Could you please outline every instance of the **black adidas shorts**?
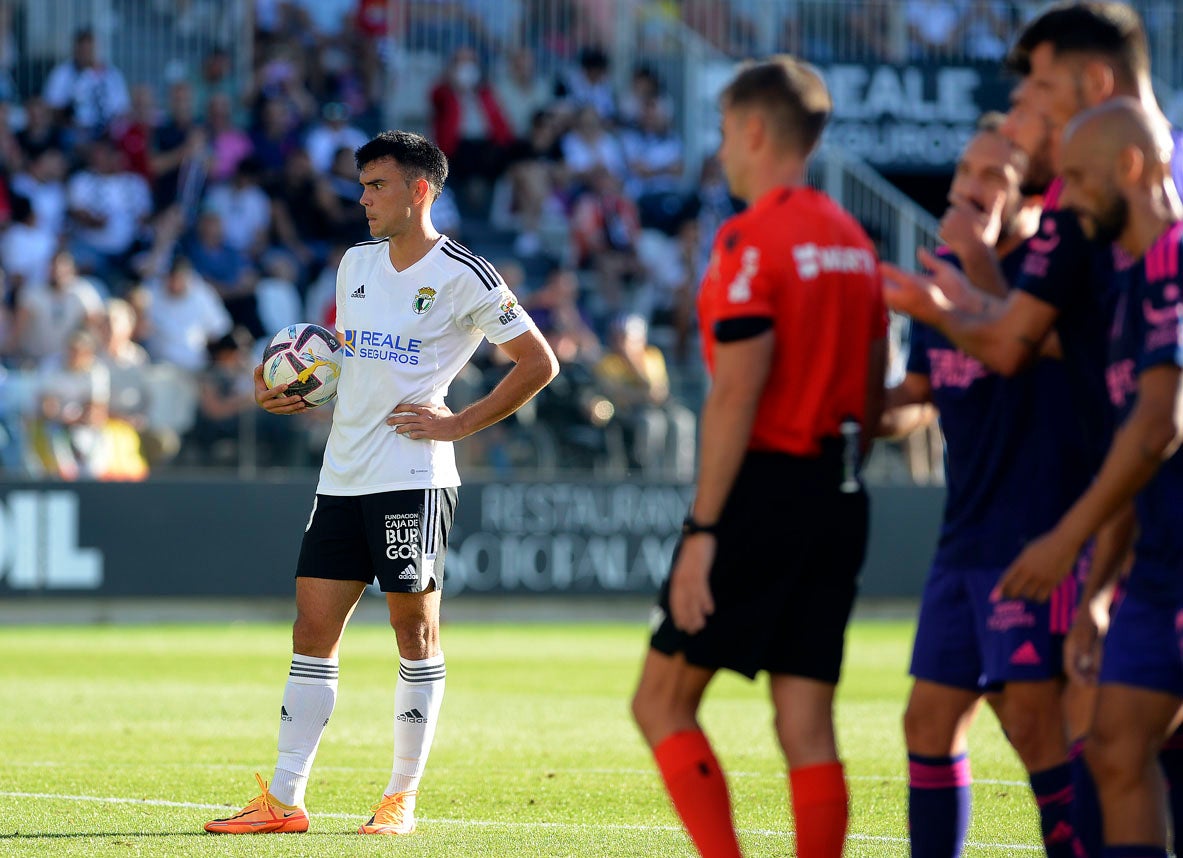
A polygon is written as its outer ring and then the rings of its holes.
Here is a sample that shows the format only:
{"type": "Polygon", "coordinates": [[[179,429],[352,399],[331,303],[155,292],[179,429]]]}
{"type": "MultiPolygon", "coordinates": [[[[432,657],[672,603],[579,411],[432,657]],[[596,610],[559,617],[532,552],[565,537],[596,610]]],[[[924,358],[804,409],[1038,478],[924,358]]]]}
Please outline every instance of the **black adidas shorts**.
{"type": "Polygon", "coordinates": [[[316,495],[304,536],[297,565],[296,576],[372,583],[376,577],[382,592],[419,593],[432,589],[442,590],[444,561],[457,501],[457,488],[451,487],[397,491],[357,496],[316,495]]]}
{"type": "Polygon", "coordinates": [[[850,494],[839,492],[841,461],[821,461],[749,451],[718,523],[716,558],[709,577],[716,608],[701,632],[690,636],[676,629],[669,612],[668,575],[654,612],[651,648],[666,654],[683,653],[689,663],[706,668],[731,669],[752,679],[761,670],[837,684],[843,655],[845,632],[857,589],[857,577],[865,557],[869,519],[868,498],[862,489],[850,494]]]}

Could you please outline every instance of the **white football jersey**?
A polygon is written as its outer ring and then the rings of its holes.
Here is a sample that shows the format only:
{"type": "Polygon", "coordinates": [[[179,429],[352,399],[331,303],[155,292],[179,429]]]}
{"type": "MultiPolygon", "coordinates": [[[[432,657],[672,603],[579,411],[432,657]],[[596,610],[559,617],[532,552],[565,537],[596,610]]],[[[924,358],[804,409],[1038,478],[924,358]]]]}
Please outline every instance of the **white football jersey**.
{"type": "Polygon", "coordinates": [[[318,493],[349,496],[408,489],[460,486],[452,442],[408,439],[385,422],[399,403],[442,405],[450,384],[472,356],[483,336],[495,344],[510,340],[533,328],[533,322],[491,264],[443,235],[426,255],[401,273],[392,266],[386,239],[359,244],[346,251],[337,272],[336,325],[344,350],[336,404],[317,489],[318,493]]]}

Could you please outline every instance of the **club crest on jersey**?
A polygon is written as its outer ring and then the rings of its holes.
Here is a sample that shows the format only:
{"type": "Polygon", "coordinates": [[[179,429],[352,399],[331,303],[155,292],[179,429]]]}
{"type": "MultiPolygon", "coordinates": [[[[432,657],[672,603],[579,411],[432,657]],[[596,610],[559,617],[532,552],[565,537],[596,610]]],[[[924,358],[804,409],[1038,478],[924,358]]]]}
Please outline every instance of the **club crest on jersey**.
{"type": "Polygon", "coordinates": [[[419,289],[412,301],[412,308],[415,313],[421,315],[427,312],[433,304],[436,297],[436,290],[426,286],[419,289]]]}

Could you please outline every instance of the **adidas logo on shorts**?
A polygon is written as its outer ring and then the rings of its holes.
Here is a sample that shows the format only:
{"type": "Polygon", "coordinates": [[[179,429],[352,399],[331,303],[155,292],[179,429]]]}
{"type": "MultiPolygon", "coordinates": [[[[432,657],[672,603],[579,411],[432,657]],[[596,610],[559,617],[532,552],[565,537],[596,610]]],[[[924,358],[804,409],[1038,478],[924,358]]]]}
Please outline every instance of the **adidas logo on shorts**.
{"type": "Polygon", "coordinates": [[[419,576],[413,563],[408,565],[399,575],[399,580],[417,580],[419,576]]]}

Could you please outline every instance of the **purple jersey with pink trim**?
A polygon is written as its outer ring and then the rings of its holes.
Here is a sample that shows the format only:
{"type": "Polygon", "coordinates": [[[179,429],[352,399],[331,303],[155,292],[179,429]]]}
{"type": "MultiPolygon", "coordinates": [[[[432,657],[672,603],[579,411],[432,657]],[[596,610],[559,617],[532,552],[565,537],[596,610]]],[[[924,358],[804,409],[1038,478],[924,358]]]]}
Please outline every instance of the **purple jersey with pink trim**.
{"type": "MultiPolygon", "coordinates": [[[[946,503],[934,566],[973,569],[1006,568],[1028,542],[1052,528],[1090,482],[1097,466],[1096,446],[1081,433],[1072,390],[1072,369],[1059,360],[1041,359],[1027,371],[1008,378],[992,372],[933,329],[914,322],[907,371],[927,376],[946,442],[946,503]]],[[[1021,246],[1000,260],[1003,274],[1012,283],[1028,254],[1021,246]]],[[[949,262],[958,261],[946,252],[939,254],[949,262]]]]}
{"type": "MultiPolygon", "coordinates": [[[[1175,223],[1152,245],[1142,260],[1130,269],[1122,284],[1110,331],[1109,359],[1105,377],[1110,399],[1120,421],[1126,420],[1137,399],[1139,374],[1159,366],[1183,368],[1183,278],[1180,271],[1183,223],[1175,223]]],[[[1150,598],[1183,602],[1183,455],[1177,452],[1162,465],[1135,500],[1140,535],[1135,548],[1135,562],[1127,584],[1129,593],[1150,598]]]]}

